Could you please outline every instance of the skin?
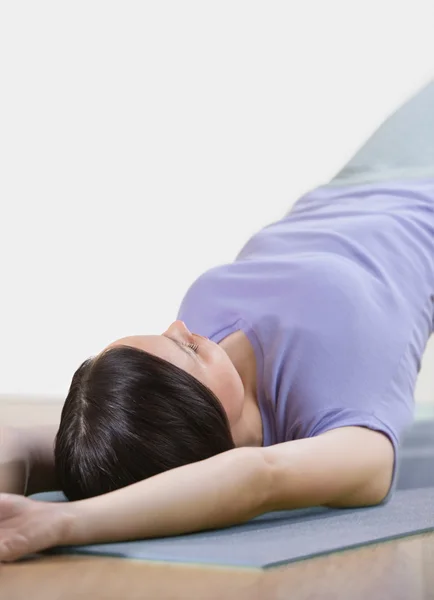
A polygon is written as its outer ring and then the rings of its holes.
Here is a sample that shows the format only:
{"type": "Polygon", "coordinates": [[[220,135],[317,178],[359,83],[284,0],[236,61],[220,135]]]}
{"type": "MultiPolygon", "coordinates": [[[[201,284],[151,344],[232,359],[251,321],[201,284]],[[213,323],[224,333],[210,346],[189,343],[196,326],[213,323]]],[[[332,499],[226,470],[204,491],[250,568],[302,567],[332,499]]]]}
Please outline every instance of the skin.
{"type": "Polygon", "coordinates": [[[108,494],[76,502],[56,504],[32,500],[16,494],[23,494],[25,465],[31,466],[28,492],[56,489],[55,481],[48,476],[53,461],[52,448],[55,431],[40,430],[22,438],[16,430],[0,449],[0,492],[15,492],[0,494],[0,562],[7,562],[52,546],[111,542],[181,534],[239,524],[270,511],[302,508],[311,506],[350,507],[371,506],[382,502],[390,487],[394,457],[392,444],[384,434],[361,427],[342,427],[314,437],[262,447],[262,427],[256,393],[256,367],[253,349],[245,335],[239,331],[226,337],[219,345],[190,332],[181,321],[176,321],[160,336],[132,336],[115,341],[102,351],[118,345],[128,345],[149,351],[184,369],[210,388],[220,400],[227,414],[237,447],[208,459],[170,470],[108,494]],[[182,344],[198,344],[197,354],[182,344]]]}
{"type": "MultiPolygon", "coordinates": [[[[124,337],[113,342],[101,350],[100,355],[111,348],[122,345],[142,349],[168,361],[189,373],[214,392],[219,399],[227,415],[234,443],[238,447],[249,446],[258,447],[262,445],[263,435],[261,418],[257,400],[256,377],[256,361],[254,351],[246,335],[240,330],[228,335],[218,344],[198,334],[191,332],[182,321],[176,320],[160,335],[139,335],[124,337]],[[189,345],[197,346],[194,351],[189,345]]],[[[40,492],[59,489],[54,476],[53,446],[59,425],[29,428],[25,430],[17,428],[0,428],[0,492],[16,493],[29,495],[40,492]],[[26,473],[29,473],[26,486],[26,473]]]]}
{"type": "Polygon", "coordinates": [[[111,343],[103,351],[122,345],[141,349],[160,357],[189,373],[210,389],[219,399],[228,417],[233,438],[236,446],[262,446],[262,424],[257,400],[256,381],[256,362],[253,349],[246,335],[241,331],[236,331],[225,338],[218,344],[202,336],[192,333],[181,320],[177,320],[161,335],[140,335],[125,337],[111,343]],[[194,351],[188,344],[198,346],[194,351]]]}

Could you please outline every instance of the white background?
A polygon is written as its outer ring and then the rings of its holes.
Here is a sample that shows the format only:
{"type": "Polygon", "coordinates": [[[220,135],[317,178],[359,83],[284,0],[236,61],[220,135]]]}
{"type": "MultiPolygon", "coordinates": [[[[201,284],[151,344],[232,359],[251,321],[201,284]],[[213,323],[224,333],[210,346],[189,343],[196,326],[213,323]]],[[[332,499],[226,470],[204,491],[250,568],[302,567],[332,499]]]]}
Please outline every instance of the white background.
{"type": "Polygon", "coordinates": [[[281,217],[304,192],[331,179],[380,123],[434,74],[433,1],[236,1],[133,1],[13,2],[0,4],[0,393],[65,397],[73,372],[83,360],[113,340],[129,334],[160,333],[175,319],[183,295],[195,278],[210,267],[232,260],[246,240],[263,226],[281,217]]]}

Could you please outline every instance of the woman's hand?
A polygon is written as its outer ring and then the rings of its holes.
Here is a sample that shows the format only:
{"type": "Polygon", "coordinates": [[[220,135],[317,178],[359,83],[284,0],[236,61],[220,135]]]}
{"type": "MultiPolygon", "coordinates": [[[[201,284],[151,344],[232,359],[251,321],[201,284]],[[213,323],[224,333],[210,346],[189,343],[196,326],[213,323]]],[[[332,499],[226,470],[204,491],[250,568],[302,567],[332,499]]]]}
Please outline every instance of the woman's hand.
{"type": "Polygon", "coordinates": [[[6,562],[13,561],[26,555],[34,553],[50,547],[61,545],[64,541],[73,522],[73,515],[68,512],[68,503],[58,503],[40,502],[12,494],[0,494],[0,562],[6,562]]]}

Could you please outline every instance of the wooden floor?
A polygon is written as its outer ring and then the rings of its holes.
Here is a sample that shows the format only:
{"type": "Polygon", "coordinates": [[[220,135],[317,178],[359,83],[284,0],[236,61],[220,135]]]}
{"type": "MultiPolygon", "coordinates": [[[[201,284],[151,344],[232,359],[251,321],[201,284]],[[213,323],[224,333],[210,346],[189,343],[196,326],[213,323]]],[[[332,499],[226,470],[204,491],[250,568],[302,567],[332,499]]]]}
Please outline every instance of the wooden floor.
{"type": "MultiPolygon", "coordinates": [[[[194,600],[221,599],[253,600],[260,599],[280,600],[291,598],[299,600],[320,598],[324,600],[381,600],[385,599],[404,600],[434,599],[434,534],[410,537],[298,562],[268,571],[214,568],[143,562],[112,558],[67,556],[61,557],[44,557],[0,566],[0,600],[30,600],[109,599],[117,600],[148,599],[183,599],[194,600]]],[[[0,423],[27,424],[58,422],[61,406],[57,403],[28,403],[15,401],[11,403],[0,402],[0,423]]]]}
{"type": "Polygon", "coordinates": [[[299,600],[320,598],[324,600],[385,600],[418,600],[434,598],[434,535],[422,535],[299,562],[269,571],[226,569],[151,563],[121,559],[90,557],[51,557],[0,566],[0,600],[66,600],[78,598],[123,600],[144,599],[209,600],[220,599],[253,600],[258,599],[280,600],[291,598],[299,600]]]}

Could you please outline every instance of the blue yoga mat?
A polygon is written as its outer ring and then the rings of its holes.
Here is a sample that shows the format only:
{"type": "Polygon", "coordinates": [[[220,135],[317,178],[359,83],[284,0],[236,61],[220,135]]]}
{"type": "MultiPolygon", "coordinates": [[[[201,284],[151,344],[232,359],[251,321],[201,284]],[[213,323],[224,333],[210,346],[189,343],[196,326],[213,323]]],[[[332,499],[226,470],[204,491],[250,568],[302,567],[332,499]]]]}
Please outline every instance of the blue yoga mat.
{"type": "MultiPolygon", "coordinates": [[[[54,548],[49,553],[104,555],[152,561],[257,568],[270,568],[301,559],[391,539],[434,530],[434,421],[417,423],[404,439],[396,491],[394,497],[386,504],[374,507],[354,509],[340,509],[316,508],[270,513],[257,518],[245,524],[229,528],[180,536],[120,543],[54,548]]],[[[63,494],[57,493],[39,494],[33,498],[49,501],[65,501],[63,494]]]]}

